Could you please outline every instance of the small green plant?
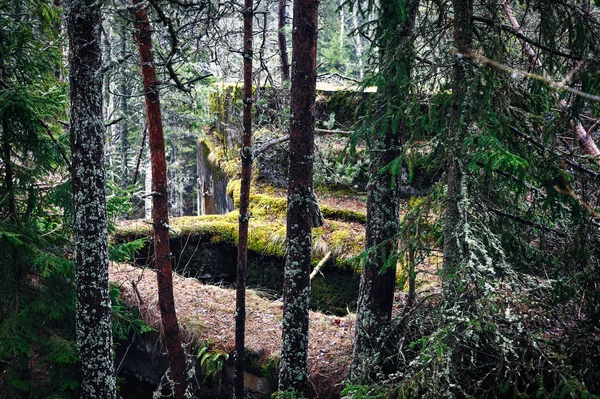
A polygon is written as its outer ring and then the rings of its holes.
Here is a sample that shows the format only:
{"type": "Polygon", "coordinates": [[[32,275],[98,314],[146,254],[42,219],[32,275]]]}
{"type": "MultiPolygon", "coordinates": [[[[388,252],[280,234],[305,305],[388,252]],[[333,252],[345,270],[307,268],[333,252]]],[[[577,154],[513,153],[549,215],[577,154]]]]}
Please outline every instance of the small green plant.
{"type": "Polygon", "coordinates": [[[306,399],[305,397],[293,390],[285,390],[287,391],[277,392],[273,393],[271,397],[273,399],[306,399]]]}
{"type": "Polygon", "coordinates": [[[109,243],[109,259],[114,262],[124,262],[131,261],[137,252],[141,250],[146,245],[147,239],[146,237],[144,237],[131,241],[117,244],[115,243],[109,243]]]}
{"type": "Polygon", "coordinates": [[[386,398],[387,390],[380,387],[374,387],[366,385],[354,385],[350,384],[345,387],[341,393],[342,397],[345,397],[355,399],[382,399],[386,398]]]}
{"type": "Polygon", "coordinates": [[[218,351],[211,351],[208,345],[204,345],[200,347],[195,358],[199,359],[200,367],[201,371],[204,376],[204,381],[211,377],[219,376],[219,391],[220,389],[221,381],[220,374],[223,368],[226,361],[228,360],[229,354],[218,351]]]}
{"type": "Polygon", "coordinates": [[[119,284],[114,283],[110,283],[110,294],[112,305],[112,322],[113,338],[116,340],[126,340],[133,336],[139,335],[146,332],[155,331],[152,327],[148,326],[145,321],[141,319],[138,308],[130,306],[123,302],[120,296],[121,293],[119,284]]]}

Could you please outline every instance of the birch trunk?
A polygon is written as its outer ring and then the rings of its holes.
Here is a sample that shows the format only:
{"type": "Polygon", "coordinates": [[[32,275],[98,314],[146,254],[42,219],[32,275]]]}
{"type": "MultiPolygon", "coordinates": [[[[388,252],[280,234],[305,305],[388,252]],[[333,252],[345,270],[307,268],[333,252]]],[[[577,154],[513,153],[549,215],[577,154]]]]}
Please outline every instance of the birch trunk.
{"type": "Polygon", "coordinates": [[[287,6],[287,0],[279,0],[278,9],[278,41],[280,54],[281,72],[282,84],[285,85],[285,82],[289,81],[290,75],[289,68],[290,68],[288,56],[287,43],[285,33],[285,29],[287,18],[286,8],[287,6]]]}

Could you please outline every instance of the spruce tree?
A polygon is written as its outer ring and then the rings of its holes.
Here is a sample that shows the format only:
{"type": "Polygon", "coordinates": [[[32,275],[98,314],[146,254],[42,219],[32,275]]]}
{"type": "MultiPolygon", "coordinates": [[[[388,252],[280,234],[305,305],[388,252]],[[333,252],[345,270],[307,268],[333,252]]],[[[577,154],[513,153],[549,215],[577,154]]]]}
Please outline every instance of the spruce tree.
{"type": "Polygon", "coordinates": [[[377,32],[377,44],[379,48],[379,70],[374,82],[379,84],[372,133],[366,140],[371,161],[368,188],[365,256],[363,261],[357,312],[356,334],[354,344],[352,373],[355,377],[375,371],[371,365],[377,363],[382,344],[388,333],[396,284],[397,238],[399,231],[399,172],[390,166],[401,154],[401,146],[405,140],[406,122],[400,115],[409,101],[412,66],[414,61],[413,32],[419,0],[405,0],[395,3],[382,3],[379,10],[377,32]]]}

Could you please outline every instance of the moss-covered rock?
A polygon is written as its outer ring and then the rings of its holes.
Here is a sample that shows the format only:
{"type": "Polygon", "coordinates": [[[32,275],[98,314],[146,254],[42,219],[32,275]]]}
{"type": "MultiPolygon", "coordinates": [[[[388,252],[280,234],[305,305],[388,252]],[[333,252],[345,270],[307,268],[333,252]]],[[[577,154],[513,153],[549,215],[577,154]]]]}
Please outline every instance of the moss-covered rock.
{"type": "MultiPolygon", "coordinates": [[[[263,194],[251,193],[250,200],[250,211],[253,216],[259,218],[285,218],[287,210],[287,200],[286,198],[263,194]]],[[[326,205],[319,205],[324,218],[344,222],[354,222],[364,224],[366,223],[366,214],[358,211],[338,208],[326,205]]],[[[239,193],[241,180],[230,180],[227,189],[227,194],[233,198],[235,206],[239,206],[239,193]]]]}
{"type": "Polygon", "coordinates": [[[342,127],[347,128],[357,122],[360,117],[364,116],[366,108],[365,105],[373,94],[368,92],[364,93],[356,90],[346,89],[344,90],[317,90],[316,112],[317,126],[322,127],[331,128],[333,124],[338,127],[342,127]]]}
{"type": "MultiPolygon", "coordinates": [[[[171,250],[174,260],[173,265],[178,272],[207,282],[216,281],[234,282],[237,258],[238,222],[238,212],[234,211],[224,215],[212,215],[176,218],[171,219],[171,250]]],[[[329,250],[334,254],[333,258],[322,270],[325,277],[317,276],[313,282],[315,288],[311,295],[312,308],[326,310],[334,313],[345,314],[347,306],[354,308],[358,290],[358,278],[350,261],[353,257],[359,255],[365,235],[354,229],[351,224],[327,219],[325,226],[313,230],[313,256],[315,265],[329,250]]],[[[283,283],[283,269],[285,262],[285,238],[286,232],[284,219],[277,217],[269,218],[267,214],[268,208],[264,208],[265,218],[251,218],[249,231],[248,274],[248,287],[261,287],[279,296],[283,283]]],[[[136,257],[136,263],[142,265],[149,264],[153,253],[152,230],[151,224],[144,222],[128,222],[117,227],[113,239],[117,242],[126,242],[142,237],[150,237],[147,244],[136,257]]],[[[275,214],[283,212],[280,208],[275,214]]]]}

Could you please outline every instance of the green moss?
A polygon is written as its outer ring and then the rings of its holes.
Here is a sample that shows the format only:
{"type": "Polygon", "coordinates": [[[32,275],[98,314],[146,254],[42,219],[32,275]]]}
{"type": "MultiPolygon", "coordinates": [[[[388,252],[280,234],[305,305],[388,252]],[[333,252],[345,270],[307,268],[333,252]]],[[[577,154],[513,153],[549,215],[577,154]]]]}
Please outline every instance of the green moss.
{"type": "MultiPolygon", "coordinates": [[[[232,112],[237,104],[242,100],[243,92],[243,87],[235,84],[227,85],[221,84],[215,86],[209,95],[209,111],[217,119],[222,122],[229,122],[231,118],[237,115],[239,118],[239,112],[232,112]]],[[[224,128],[215,128],[215,133],[220,141],[224,141],[226,136],[226,132],[224,128]]]]}
{"type": "Polygon", "coordinates": [[[244,367],[245,371],[254,375],[265,378],[274,386],[277,386],[280,360],[278,358],[271,356],[265,358],[263,355],[262,350],[258,352],[252,350],[248,348],[244,348],[245,355],[244,356],[244,367]]]}
{"type": "MultiPolygon", "coordinates": [[[[287,199],[283,197],[279,197],[272,195],[252,193],[250,197],[250,209],[251,213],[254,217],[271,219],[276,218],[285,218],[287,210],[287,199]]],[[[325,219],[332,219],[344,222],[354,222],[364,224],[366,223],[366,215],[362,212],[352,210],[335,208],[327,205],[320,205],[321,211],[325,219]]],[[[239,179],[229,181],[226,193],[233,198],[235,207],[239,207],[240,194],[239,194],[241,182],[239,179]]]]}
{"type": "Polygon", "coordinates": [[[364,114],[364,108],[359,107],[369,98],[370,94],[363,93],[352,90],[317,90],[317,97],[319,103],[316,107],[321,107],[328,115],[335,114],[335,121],[339,124],[346,125],[350,125],[355,122],[358,118],[364,114]]]}
{"type": "Polygon", "coordinates": [[[345,259],[350,259],[359,256],[362,251],[363,251],[365,243],[365,234],[363,230],[355,230],[352,226],[347,223],[336,221],[328,220],[327,223],[332,231],[328,241],[331,248],[334,254],[339,253],[337,256],[341,257],[345,259]]]}
{"type": "Polygon", "coordinates": [[[248,245],[249,249],[257,253],[274,256],[284,257],[286,252],[285,245],[286,228],[278,223],[269,223],[258,225],[253,224],[251,219],[249,229],[249,239],[248,245]]]}
{"type": "MultiPolygon", "coordinates": [[[[251,193],[250,200],[250,213],[255,218],[271,220],[276,218],[283,219],[286,217],[287,207],[287,199],[282,197],[276,197],[264,194],[251,193]]],[[[240,192],[241,180],[238,179],[234,180],[230,180],[227,186],[226,193],[233,198],[235,207],[239,207],[240,197],[240,192]]]]}
{"type": "Polygon", "coordinates": [[[334,208],[326,205],[321,206],[322,213],[325,218],[338,220],[346,222],[354,222],[364,224],[366,223],[366,214],[357,211],[351,210],[334,208]]]}
{"type": "Polygon", "coordinates": [[[278,386],[279,375],[280,363],[280,359],[272,356],[270,356],[265,362],[263,366],[262,365],[261,375],[269,380],[272,386],[278,386]]]}
{"type": "Polygon", "coordinates": [[[260,194],[253,194],[250,198],[250,205],[252,214],[257,217],[285,217],[287,212],[287,198],[281,198],[260,194]]]}
{"type": "MultiPolygon", "coordinates": [[[[285,214],[282,209],[284,199],[267,197],[271,202],[265,200],[261,203],[263,207],[252,208],[253,217],[249,224],[249,239],[248,246],[250,250],[260,254],[271,256],[284,257],[286,252],[285,246],[286,228],[284,221],[285,214]],[[263,206],[269,203],[273,204],[271,208],[263,206]]],[[[364,245],[364,232],[355,229],[348,223],[327,219],[325,225],[313,230],[313,257],[317,263],[327,252],[332,251],[334,258],[343,263],[348,260],[359,255],[364,245]]],[[[193,236],[200,237],[215,243],[237,245],[238,239],[238,211],[235,210],[224,215],[208,215],[193,217],[171,218],[171,234],[173,238],[185,236],[193,236]]],[[[126,242],[153,234],[152,224],[140,223],[132,226],[118,227],[113,235],[116,242],[126,242]]]]}
{"type": "Polygon", "coordinates": [[[348,248],[351,237],[350,232],[346,230],[338,230],[332,232],[330,238],[330,245],[332,250],[334,254],[338,255],[343,254],[347,252],[349,248],[348,248]]]}
{"type": "MultiPolygon", "coordinates": [[[[238,175],[241,167],[240,161],[239,157],[229,155],[224,145],[217,143],[209,137],[202,137],[198,139],[197,145],[199,149],[203,149],[206,154],[206,162],[208,167],[212,169],[213,173],[225,173],[227,176],[232,177],[238,175]]],[[[216,140],[220,140],[218,136],[216,140]]]]}
{"type": "Polygon", "coordinates": [[[226,194],[231,197],[233,198],[234,204],[237,207],[239,207],[240,198],[241,180],[239,179],[231,179],[228,183],[226,189],[226,194]]]}

